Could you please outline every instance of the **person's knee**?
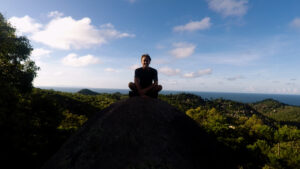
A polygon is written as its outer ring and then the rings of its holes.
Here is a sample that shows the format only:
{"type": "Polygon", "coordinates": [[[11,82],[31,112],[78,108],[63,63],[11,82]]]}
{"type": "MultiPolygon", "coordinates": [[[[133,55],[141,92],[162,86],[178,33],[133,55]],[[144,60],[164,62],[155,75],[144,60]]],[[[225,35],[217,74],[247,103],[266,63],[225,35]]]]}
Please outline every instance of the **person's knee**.
{"type": "Polygon", "coordinates": [[[161,91],[162,89],[162,85],[158,85],[157,87],[158,91],[161,91]]]}
{"type": "Polygon", "coordinates": [[[128,86],[131,90],[135,90],[135,84],[132,82],[131,81],[128,85],[128,86]]]}
{"type": "Polygon", "coordinates": [[[161,85],[157,85],[156,87],[155,85],[154,91],[157,92],[161,91],[162,90],[162,86],[161,85]]]}

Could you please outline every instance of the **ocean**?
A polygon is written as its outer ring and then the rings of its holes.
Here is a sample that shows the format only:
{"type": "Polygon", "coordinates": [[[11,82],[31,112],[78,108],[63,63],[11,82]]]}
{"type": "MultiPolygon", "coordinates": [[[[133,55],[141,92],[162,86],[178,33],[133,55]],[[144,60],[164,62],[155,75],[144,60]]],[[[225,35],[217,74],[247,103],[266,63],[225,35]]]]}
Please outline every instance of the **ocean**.
{"type": "MultiPolygon", "coordinates": [[[[160,93],[163,94],[169,94],[188,93],[193,94],[199,96],[200,96],[204,99],[214,99],[221,98],[235,101],[245,103],[252,103],[264,100],[265,99],[273,99],[278,101],[289,105],[300,106],[300,95],[277,94],[270,94],[248,93],[237,93],[215,92],[208,92],[186,91],[172,91],[164,90],[160,93]]],[[[114,93],[119,92],[122,94],[128,94],[129,89],[115,89],[93,88],[88,88],[88,89],[98,93],[114,93]]],[[[47,89],[52,89],[56,91],[75,93],[84,88],[68,87],[38,87],[36,88],[47,89]]]]}

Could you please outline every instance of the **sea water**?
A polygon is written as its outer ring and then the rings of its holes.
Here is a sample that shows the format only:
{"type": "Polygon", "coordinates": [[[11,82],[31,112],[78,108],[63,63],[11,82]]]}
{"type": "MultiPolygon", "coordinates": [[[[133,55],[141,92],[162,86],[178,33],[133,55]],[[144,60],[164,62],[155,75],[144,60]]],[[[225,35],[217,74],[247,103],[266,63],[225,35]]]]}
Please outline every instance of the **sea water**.
{"type": "MultiPolygon", "coordinates": [[[[169,94],[188,93],[193,94],[201,97],[204,99],[216,99],[221,98],[235,101],[245,103],[252,103],[264,100],[265,99],[273,99],[286,104],[291,105],[300,106],[300,95],[277,94],[270,94],[248,93],[237,93],[215,92],[208,92],[186,91],[172,91],[164,90],[160,93],[163,94],[169,94]]],[[[88,89],[98,93],[114,93],[118,92],[122,94],[128,94],[129,90],[127,89],[114,89],[94,88],[88,88],[88,89]]],[[[37,88],[48,89],[52,89],[56,91],[68,92],[75,93],[84,88],[68,87],[39,87],[37,88]]]]}

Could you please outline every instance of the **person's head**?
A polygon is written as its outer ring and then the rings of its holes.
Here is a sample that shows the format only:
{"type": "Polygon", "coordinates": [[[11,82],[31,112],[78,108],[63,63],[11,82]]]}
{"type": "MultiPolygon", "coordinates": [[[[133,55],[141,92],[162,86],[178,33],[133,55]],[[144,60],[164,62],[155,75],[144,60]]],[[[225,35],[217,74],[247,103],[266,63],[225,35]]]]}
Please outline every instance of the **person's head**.
{"type": "Polygon", "coordinates": [[[144,68],[148,68],[151,61],[151,56],[150,58],[149,54],[143,54],[141,57],[141,61],[143,69],[144,68]]]}

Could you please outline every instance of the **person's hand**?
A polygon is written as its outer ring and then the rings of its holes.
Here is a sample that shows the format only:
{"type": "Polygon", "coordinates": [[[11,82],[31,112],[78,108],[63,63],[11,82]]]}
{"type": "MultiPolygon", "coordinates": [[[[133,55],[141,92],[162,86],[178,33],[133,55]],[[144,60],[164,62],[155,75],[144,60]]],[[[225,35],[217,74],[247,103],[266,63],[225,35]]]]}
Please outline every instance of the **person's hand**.
{"type": "Polygon", "coordinates": [[[139,93],[140,97],[141,96],[145,95],[145,91],[144,90],[140,90],[139,93]]]}
{"type": "Polygon", "coordinates": [[[149,96],[145,95],[141,95],[142,98],[149,98],[149,96]]]}

